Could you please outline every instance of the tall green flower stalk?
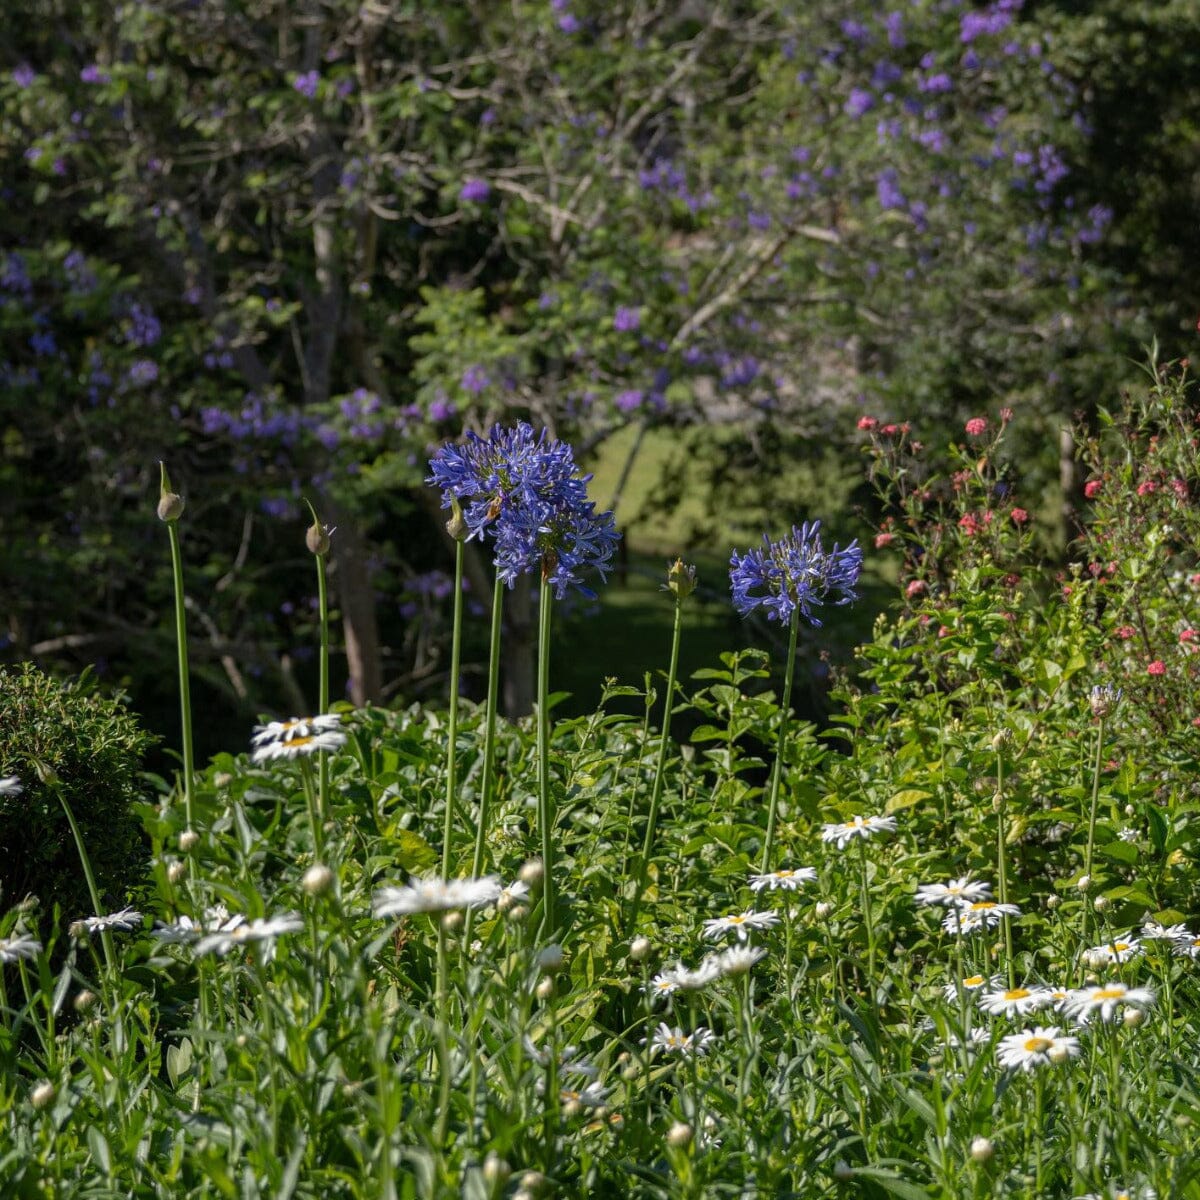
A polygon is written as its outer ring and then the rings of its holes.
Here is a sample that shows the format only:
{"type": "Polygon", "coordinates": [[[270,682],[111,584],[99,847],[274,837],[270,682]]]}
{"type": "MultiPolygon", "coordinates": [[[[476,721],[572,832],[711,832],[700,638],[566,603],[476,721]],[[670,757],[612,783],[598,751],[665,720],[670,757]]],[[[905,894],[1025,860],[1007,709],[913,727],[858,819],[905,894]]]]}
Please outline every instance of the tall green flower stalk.
{"type": "MultiPolygon", "coordinates": [[[[314,521],[306,532],[306,546],[315,559],[317,568],[320,641],[318,715],[328,712],[330,701],[330,668],[328,594],[325,561],[330,551],[332,530],[320,522],[311,502],[306,501],[314,521]]],[[[328,810],[329,773],[328,754],[322,749],[318,754],[318,788],[317,821],[323,826],[328,810]]],[[[314,849],[319,845],[319,830],[314,827],[314,849]]]]}
{"type": "Polygon", "coordinates": [[[540,582],[537,687],[538,817],[544,875],[543,883],[541,931],[548,938],[556,929],[554,909],[555,891],[553,872],[554,862],[553,830],[555,814],[550,784],[549,743],[550,739],[548,701],[552,598],[547,570],[543,570],[540,582]]]}
{"type": "Polygon", "coordinates": [[[457,795],[457,748],[463,597],[464,544],[468,531],[457,499],[452,501],[452,515],[445,527],[455,543],[454,598],[449,693],[449,711],[447,745],[445,806],[442,861],[442,879],[449,879],[453,857],[452,852],[457,795]]]}
{"type": "Polygon", "coordinates": [[[193,792],[194,764],[184,589],[181,546],[177,525],[184,508],[184,499],[172,490],[172,484],[164,462],[160,462],[160,496],[157,507],[157,516],[167,525],[172,553],[174,601],[182,731],[183,781],[186,828],[191,829],[193,825],[193,792]]]}
{"type": "MultiPolygon", "coordinates": [[[[504,590],[504,583],[498,576],[495,581],[491,619],[488,683],[485,707],[484,756],[472,867],[472,877],[479,878],[483,873],[486,839],[495,779],[495,750],[497,711],[500,683],[499,679],[504,590]]],[[[467,919],[469,926],[471,915],[469,910],[467,919]]]]}
{"type": "Polygon", "coordinates": [[[1106,719],[1119,701],[1120,692],[1110,687],[1099,686],[1092,690],[1090,701],[1091,710],[1097,721],[1096,739],[1092,767],[1092,781],[1087,836],[1084,857],[1083,874],[1080,880],[1080,886],[1084,897],[1082,910],[1081,945],[1086,948],[1089,944],[1089,926],[1091,910],[1087,897],[1092,881],[1093,858],[1106,719]]]}
{"type": "Polygon", "coordinates": [[[666,763],[669,751],[671,718],[675,694],[684,602],[696,588],[696,572],[694,566],[685,565],[679,558],[669,567],[666,588],[674,596],[674,616],[671,648],[659,750],[642,848],[636,875],[632,914],[627,925],[631,931],[635,928],[644,893],[655,837],[666,772],[666,763]]]}
{"type": "MultiPolygon", "coordinates": [[[[997,758],[997,781],[993,803],[997,820],[997,875],[999,904],[1008,905],[1006,803],[1004,789],[1004,749],[1012,740],[1009,730],[1000,730],[993,739],[993,745],[997,758]]],[[[1002,921],[1005,945],[1007,986],[1011,989],[1016,987],[1011,918],[1002,907],[1002,921]]]]}
{"type": "Polygon", "coordinates": [[[760,869],[764,873],[770,870],[773,855],[777,824],[778,807],[793,684],[799,625],[799,608],[791,615],[784,687],[780,712],[775,761],[772,778],[768,810],[768,822],[760,869]]]}

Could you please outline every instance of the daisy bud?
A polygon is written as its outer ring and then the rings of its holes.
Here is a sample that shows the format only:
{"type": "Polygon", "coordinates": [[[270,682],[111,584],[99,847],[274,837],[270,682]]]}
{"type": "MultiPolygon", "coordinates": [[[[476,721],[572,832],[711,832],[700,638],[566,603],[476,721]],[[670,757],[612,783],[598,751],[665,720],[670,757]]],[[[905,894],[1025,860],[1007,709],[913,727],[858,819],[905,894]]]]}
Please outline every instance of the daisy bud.
{"type": "Polygon", "coordinates": [[[833,909],[832,903],[825,901],[820,901],[815,906],[815,914],[818,919],[823,919],[829,916],[833,909]]]}
{"type": "Polygon", "coordinates": [[[43,1081],[34,1087],[30,1093],[30,1101],[34,1108],[39,1110],[48,1106],[54,1099],[56,1095],[56,1088],[50,1081],[43,1081]]]}
{"type": "Polygon", "coordinates": [[[1110,902],[1106,896],[1097,896],[1093,903],[1094,911],[1102,912],[1109,908],[1110,902]]]}
{"type": "Polygon", "coordinates": [[[666,589],[672,593],[679,602],[685,600],[696,589],[696,568],[691,565],[684,564],[681,558],[677,558],[668,568],[666,589]]]}
{"type": "Polygon", "coordinates": [[[482,1164],[482,1173],[485,1181],[491,1189],[495,1190],[503,1186],[511,1175],[511,1168],[507,1161],[493,1151],[489,1151],[482,1164]]]}
{"type": "Polygon", "coordinates": [[[538,999],[544,1002],[548,1000],[553,996],[554,990],[554,980],[550,977],[544,977],[538,984],[535,990],[535,994],[538,999]]]}
{"type": "Polygon", "coordinates": [[[854,1173],[853,1168],[843,1159],[839,1159],[836,1163],[833,1170],[834,1178],[840,1182],[846,1182],[854,1178],[854,1173]]]}
{"type": "Polygon", "coordinates": [[[72,939],[77,941],[86,939],[88,935],[87,926],[81,919],[71,923],[68,929],[68,934],[72,939]]]}
{"type": "Polygon", "coordinates": [[[184,510],[185,503],[182,497],[171,490],[171,482],[167,473],[164,463],[160,463],[161,474],[160,487],[160,496],[157,506],[157,514],[160,520],[167,523],[177,522],[184,510]]]}
{"type": "Polygon", "coordinates": [[[332,870],[327,865],[316,863],[308,868],[302,879],[302,887],[308,895],[315,896],[325,893],[333,885],[334,877],[332,870]]]}
{"type": "Polygon", "coordinates": [[[187,829],[180,834],[178,843],[182,853],[189,853],[198,844],[200,839],[199,835],[195,830],[187,829]]]}
{"type": "Polygon", "coordinates": [[[243,1033],[236,1036],[235,1043],[239,1048],[245,1048],[249,1040],[247,1035],[243,1033]]]}
{"type": "Polygon", "coordinates": [[[457,931],[463,925],[464,919],[461,911],[451,911],[446,913],[441,920],[441,927],[445,932],[450,933],[457,931]]]}
{"type": "Polygon", "coordinates": [[[1124,807],[1124,814],[1128,817],[1133,817],[1136,813],[1136,807],[1132,804],[1126,804],[1124,807]]]}
{"type": "Polygon", "coordinates": [[[520,1178],[520,1186],[530,1192],[535,1193],[541,1190],[546,1185],[546,1178],[541,1172],[534,1170],[526,1170],[520,1178]]]}
{"type": "Polygon", "coordinates": [[[88,989],[84,989],[77,994],[73,1001],[73,1006],[79,1013],[84,1013],[90,1010],[95,1004],[97,1000],[97,994],[88,989]]]}
{"type": "Polygon", "coordinates": [[[998,751],[1011,744],[1013,737],[1011,730],[1005,728],[1000,730],[993,736],[991,744],[993,749],[998,751]]]}
{"type": "Polygon", "coordinates": [[[166,872],[167,878],[170,884],[174,885],[179,883],[184,877],[187,871],[187,867],[185,863],[175,859],[168,864],[166,872]]]}
{"type": "Polygon", "coordinates": [[[1132,1028],[1136,1028],[1143,1024],[1145,1020],[1145,1012],[1136,1008],[1126,1008],[1123,1015],[1123,1022],[1126,1027],[1132,1028]]]}
{"type": "Polygon", "coordinates": [[[689,1124],[684,1122],[675,1122],[670,1128],[666,1136],[667,1144],[673,1148],[680,1149],[684,1148],[690,1144],[694,1135],[693,1127],[689,1124]]]}
{"type": "Polygon", "coordinates": [[[529,910],[527,906],[523,905],[515,905],[505,914],[507,920],[513,923],[518,923],[524,920],[528,915],[529,910]]]}
{"type": "Polygon", "coordinates": [[[233,774],[228,772],[218,772],[213,778],[214,787],[221,788],[227,787],[233,781],[233,774]]]}
{"type": "Polygon", "coordinates": [[[1046,900],[1046,905],[1049,910],[1052,911],[1058,908],[1061,902],[1061,898],[1057,895],[1052,895],[1046,900]]]}
{"type": "Polygon", "coordinates": [[[460,504],[456,497],[451,497],[451,516],[445,525],[446,532],[454,541],[465,542],[469,536],[469,530],[464,518],[460,504]]]}
{"type": "Polygon", "coordinates": [[[544,877],[544,868],[541,860],[536,858],[528,861],[520,868],[518,878],[531,888],[540,886],[544,877]]]}
{"type": "Polygon", "coordinates": [[[643,935],[634,939],[630,945],[630,958],[637,963],[646,960],[650,955],[652,948],[650,940],[643,935]]]}
{"type": "Polygon", "coordinates": [[[582,1106],[578,1100],[570,1100],[562,1105],[562,1114],[564,1118],[570,1120],[579,1116],[583,1110],[582,1106]]]}
{"type": "Polygon", "coordinates": [[[545,974],[552,974],[558,971],[562,966],[564,957],[561,945],[552,942],[539,951],[536,957],[536,963],[539,970],[545,974]]]}
{"type": "Polygon", "coordinates": [[[1065,1045],[1057,1043],[1051,1046],[1046,1056],[1054,1063],[1060,1065],[1070,1059],[1070,1053],[1068,1049],[1065,1045]]]}
{"type": "Polygon", "coordinates": [[[972,1141],[970,1147],[970,1157],[977,1163],[985,1163],[993,1157],[994,1147],[991,1140],[982,1136],[976,1136],[972,1141]]]}
{"type": "Polygon", "coordinates": [[[1091,884],[1091,876],[1085,874],[1079,878],[1075,886],[1081,892],[1087,892],[1091,884]]]}
{"type": "Polygon", "coordinates": [[[512,1200],[534,1200],[535,1193],[527,1188],[520,1188],[512,1194],[512,1200]]]}
{"type": "Polygon", "coordinates": [[[631,1082],[639,1078],[642,1068],[635,1064],[630,1064],[621,1071],[621,1078],[627,1082],[631,1082]]]}

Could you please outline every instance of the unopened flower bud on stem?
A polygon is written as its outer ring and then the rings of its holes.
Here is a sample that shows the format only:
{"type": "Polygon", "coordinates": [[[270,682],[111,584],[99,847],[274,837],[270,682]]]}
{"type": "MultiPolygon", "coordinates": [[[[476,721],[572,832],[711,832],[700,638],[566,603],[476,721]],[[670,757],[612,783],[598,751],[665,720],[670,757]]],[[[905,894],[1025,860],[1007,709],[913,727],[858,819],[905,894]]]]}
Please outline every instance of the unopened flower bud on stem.
{"type": "Polygon", "coordinates": [[[157,507],[157,514],[160,520],[169,523],[177,521],[184,511],[185,502],[182,497],[173,491],[171,481],[164,463],[160,461],[160,496],[157,507]]]}

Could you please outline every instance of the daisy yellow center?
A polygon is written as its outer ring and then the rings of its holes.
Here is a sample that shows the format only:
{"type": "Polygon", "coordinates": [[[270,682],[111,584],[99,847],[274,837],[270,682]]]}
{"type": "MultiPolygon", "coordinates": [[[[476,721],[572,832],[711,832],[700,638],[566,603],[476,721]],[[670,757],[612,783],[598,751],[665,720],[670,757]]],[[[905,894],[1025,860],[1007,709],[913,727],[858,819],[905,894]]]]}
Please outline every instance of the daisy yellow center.
{"type": "Polygon", "coordinates": [[[1016,1001],[1026,998],[1031,995],[1030,990],[1023,988],[1017,988],[1006,990],[1003,995],[1003,999],[1007,1001],[1016,1001]]]}
{"type": "Polygon", "coordinates": [[[1032,1054],[1043,1053],[1051,1048],[1053,1044],[1052,1040],[1042,1037],[1035,1036],[1025,1040],[1023,1047],[1025,1051],[1032,1054]]]}
{"type": "Polygon", "coordinates": [[[1190,945],[1195,948],[1200,948],[1200,937],[1192,939],[1190,945]]]}
{"type": "Polygon", "coordinates": [[[994,901],[979,901],[971,904],[968,911],[978,911],[989,910],[996,906],[994,901]]]}
{"type": "Polygon", "coordinates": [[[315,740],[314,736],[310,735],[292,738],[288,744],[293,748],[312,744],[315,740]]]}
{"type": "Polygon", "coordinates": [[[856,829],[863,823],[861,818],[855,818],[845,823],[844,822],[843,827],[851,830],[856,829]]]}
{"type": "Polygon", "coordinates": [[[579,1092],[567,1089],[561,1092],[561,1099],[566,1102],[577,1101],[581,1098],[581,1094],[579,1092]]]}
{"type": "Polygon", "coordinates": [[[1120,953],[1127,950],[1131,947],[1128,943],[1120,942],[1112,943],[1112,948],[1115,952],[1120,953]]]}
{"type": "Polygon", "coordinates": [[[672,990],[674,984],[669,980],[663,980],[656,982],[654,986],[660,991],[668,992],[672,990]]]}
{"type": "Polygon", "coordinates": [[[775,877],[781,879],[787,879],[792,878],[795,874],[795,870],[783,869],[775,872],[775,877]]]}
{"type": "Polygon", "coordinates": [[[963,984],[968,987],[976,987],[980,986],[985,982],[985,978],[981,975],[974,975],[963,980],[963,984]]]}
{"type": "Polygon", "coordinates": [[[739,925],[744,924],[747,918],[741,915],[733,915],[726,918],[727,922],[732,925],[739,925]]]}
{"type": "Polygon", "coordinates": [[[1095,1001],[1100,1001],[1114,999],[1119,999],[1125,995],[1125,989],[1122,987],[1107,987],[1093,992],[1091,998],[1095,1001]]]}

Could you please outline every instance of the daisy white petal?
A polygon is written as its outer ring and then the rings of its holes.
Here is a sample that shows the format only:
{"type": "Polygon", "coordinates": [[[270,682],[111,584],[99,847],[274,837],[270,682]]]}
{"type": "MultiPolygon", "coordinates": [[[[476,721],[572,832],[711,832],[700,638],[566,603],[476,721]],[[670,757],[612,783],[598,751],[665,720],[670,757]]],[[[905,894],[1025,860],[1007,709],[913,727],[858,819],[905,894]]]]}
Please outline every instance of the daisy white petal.
{"type": "Polygon", "coordinates": [[[447,911],[466,908],[482,907],[495,903],[501,894],[501,886],[497,875],[478,879],[443,880],[439,878],[420,879],[406,886],[389,886],[378,889],[373,898],[373,915],[378,918],[447,911]]]}
{"type": "Polygon", "coordinates": [[[23,959],[31,960],[37,956],[43,948],[41,943],[28,935],[18,934],[0,939],[0,964],[8,965],[23,959]]]}
{"type": "Polygon", "coordinates": [[[836,844],[837,850],[843,850],[854,837],[869,839],[874,833],[895,831],[897,826],[895,816],[857,816],[847,821],[823,825],[821,837],[824,842],[836,844]]]}
{"type": "Polygon", "coordinates": [[[962,901],[971,902],[990,899],[991,885],[982,881],[974,881],[967,877],[962,877],[945,884],[938,883],[921,885],[917,888],[915,899],[918,904],[952,906],[962,901]]]}
{"type": "Polygon", "coordinates": [[[703,936],[708,939],[716,939],[731,931],[736,933],[739,940],[746,941],[751,930],[763,930],[772,928],[780,922],[778,914],[772,911],[761,912],[747,911],[740,914],[732,914],[703,921],[703,936]]]}
{"type": "Polygon", "coordinates": [[[1084,961],[1095,966],[1126,962],[1142,953],[1140,939],[1127,934],[1106,944],[1089,948],[1081,954],[1084,961]]]}
{"type": "Polygon", "coordinates": [[[1141,931],[1142,940],[1164,940],[1173,941],[1183,938],[1189,938],[1193,936],[1184,924],[1180,923],[1166,926],[1147,918],[1143,924],[1141,931]]]}
{"type": "Polygon", "coordinates": [[[23,786],[19,777],[14,775],[0,779],[0,797],[4,797],[8,796],[15,797],[21,795],[23,790],[23,786]]]}
{"type": "Polygon", "coordinates": [[[259,746],[272,741],[286,742],[301,738],[307,738],[320,733],[339,730],[341,723],[340,714],[329,713],[311,717],[295,718],[284,721],[274,721],[256,727],[251,740],[253,745],[259,746]]]}
{"type": "MultiPolygon", "coordinates": [[[[962,990],[969,993],[978,992],[985,987],[996,989],[1002,985],[1002,977],[998,975],[989,977],[981,974],[977,974],[963,978],[960,982],[962,990]]],[[[954,1003],[958,997],[958,985],[952,982],[943,986],[942,992],[947,1002],[954,1003]]]]}
{"type": "Polygon", "coordinates": [[[984,900],[967,903],[962,902],[950,911],[942,923],[942,928],[949,933],[971,933],[992,928],[1000,924],[1003,916],[1017,916],[1021,913],[1019,907],[1012,904],[984,900]]]}
{"type": "Polygon", "coordinates": [[[690,1035],[684,1034],[682,1030],[677,1028],[673,1029],[665,1023],[660,1023],[649,1042],[651,1052],[656,1053],[660,1051],[683,1056],[695,1055],[700,1056],[707,1054],[710,1043],[715,1039],[713,1034],[707,1027],[699,1027],[690,1035]]]}
{"type": "Polygon", "coordinates": [[[335,751],[346,742],[346,734],[333,730],[294,736],[286,740],[273,740],[265,741],[254,749],[251,756],[253,762],[260,763],[281,759],[292,759],[306,756],[322,751],[335,751]]]}
{"type": "Polygon", "coordinates": [[[764,890],[794,890],[804,883],[816,881],[817,871],[809,866],[795,869],[781,869],[770,873],[751,875],[749,887],[756,892],[764,890]]]}
{"type": "Polygon", "coordinates": [[[1080,1054],[1080,1044],[1077,1037],[1061,1034],[1058,1027],[1039,1027],[1026,1030],[1001,1038],[997,1046],[997,1058],[1001,1065],[1009,1069],[1031,1071],[1037,1068],[1063,1062],[1080,1054]]]}
{"type": "Polygon", "coordinates": [[[1073,990],[1064,1003],[1064,1012],[1083,1025],[1097,1017],[1105,1023],[1115,1019],[1121,1007],[1130,1007],[1144,1011],[1155,1004],[1155,994],[1152,988],[1131,988],[1119,981],[1113,980],[1099,986],[1073,990]]]}
{"type": "Polygon", "coordinates": [[[992,1015],[1026,1015],[1050,1003],[1049,989],[1041,988],[1014,987],[1014,988],[992,991],[980,996],[979,1005],[982,1010],[992,1015]]]}
{"type": "Polygon", "coordinates": [[[82,925],[88,933],[96,933],[111,930],[126,932],[140,930],[143,920],[143,913],[131,908],[126,908],[116,912],[103,915],[86,917],[76,924],[82,925]]]}

